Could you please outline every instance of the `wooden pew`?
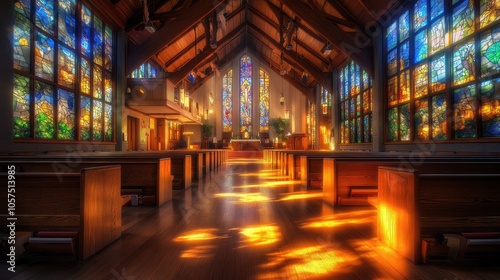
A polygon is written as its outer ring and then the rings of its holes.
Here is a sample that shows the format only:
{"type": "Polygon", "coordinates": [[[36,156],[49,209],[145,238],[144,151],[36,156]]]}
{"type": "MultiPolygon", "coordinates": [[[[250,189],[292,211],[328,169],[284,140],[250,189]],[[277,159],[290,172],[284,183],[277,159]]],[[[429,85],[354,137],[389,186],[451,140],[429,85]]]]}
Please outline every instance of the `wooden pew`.
{"type": "Polygon", "coordinates": [[[500,232],[500,193],[500,174],[493,174],[481,173],[467,174],[462,172],[437,174],[422,173],[416,170],[404,170],[392,167],[379,167],[378,172],[378,238],[414,263],[422,263],[422,239],[444,234],[500,232]]]}
{"type": "MultiPolygon", "coordinates": [[[[121,215],[122,199],[120,193],[120,166],[101,166],[93,168],[85,168],[79,173],[29,172],[15,172],[15,203],[16,231],[47,231],[52,232],[69,231],[78,233],[77,241],[77,259],[85,260],[121,236],[121,215]]],[[[7,187],[8,173],[1,173],[2,182],[2,190],[0,194],[0,200],[7,201],[7,187]]],[[[2,227],[5,228],[8,216],[7,207],[1,207],[0,214],[2,227]]]]}
{"type": "Polygon", "coordinates": [[[20,156],[0,157],[0,164],[1,170],[6,170],[6,166],[14,164],[18,170],[25,172],[49,172],[70,173],[77,172],[83,168],[98,166],[119,164],[122,168],[121,177],[121,183],[122,189],[125,193],[129,189],[138,189],[142,191],[141,195],[148,197],[155,197],[153,204],[155,206],[160,206],[172,199],[172,189],[171,160],[168,158],[161,158],[156,155],[121,153],[70,153],[72,154],[60,155],[28,156],[20,156]]]}

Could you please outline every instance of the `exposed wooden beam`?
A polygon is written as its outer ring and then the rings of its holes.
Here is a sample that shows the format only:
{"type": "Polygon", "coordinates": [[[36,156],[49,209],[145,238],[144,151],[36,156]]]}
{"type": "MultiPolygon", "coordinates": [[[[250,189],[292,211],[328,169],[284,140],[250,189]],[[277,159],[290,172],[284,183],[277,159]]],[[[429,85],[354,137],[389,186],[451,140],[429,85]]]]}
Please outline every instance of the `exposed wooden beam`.
{"type": "Polygon", "coordinates": [[[203,34],[185,48],[170,59],[164,64],[164,67],[167,68],[174,62],[185,54],[193,48],[197,44],[206,39],[206,34],[203,34]]]}
{"type": "Polygon", "coordinates": [[[224,3],[220,0],[215,0],[213,1],[198,1],[189,9],[189,13],[182,17],[178,17],[169,24],[168,28],[163,28],[157,31],[141,44],[137,46],[130,46],[127,61],[128,61],[126,74],[129,74],[142,63],[153,55],[159,50],[175,41],[187,30],[192,28],[197,24],[205,17],[218,7],[224,3]]]}
{"type": "MultiPolygon", "coordinates": [[[[279,25],[277,24],[271,19],[261,13],[261,12],[250,6],[249,5],[249,10],[264,21],[272,26],[276,29],[279,30],[279,25]]],[[[299,46],[303,47],[304,49],[305,50],[313,56],[317,58],[325,64],[325,68],[329,66],[329,62],[322,57],[315,51],[306,45],[300,42],[299,41],[299,46]]],[[[310,30],[301,26],[298,20],[294,20],[294,22],[296,26],[301,28],[302,29],[307,33],[319,41],[326,41],[326,39],[321,37],[310,30]]],[[[269,5],[275,8],[276,8],[273,4],[269,5]]]]}
{"type": "Polygon", "coordinates": [[[302,43],[302,42],[296,40],[298,39],[294,38],[293,41],[295,41],[299,47],[303,48],[305,50],[317,59],[321,61],[326,70],[327,69],[328,69],[330,65],[330,63],[316,52],[307,45],[302,43]]]}
{"type": "MultiPolygon", "coordinates": [[[[295,52],[291,51],[283,50],[283,54],[285,55],[285,58],[299,65],[303,69],[307,72],[319,83],[325,87],[331,89],[332,87],[332,80],[329,73],[324,73],[322,72],[304,58],[298,56],[295,52]]],[[[258,37],[264,38],[276,48],[279,49],[281,48],[281,44],[273,39],[272,37],[265,33],[257,27],[251,23],[247,23],[248,26],[258,34],[258,36],[253,36],[259,39],[258,37]]]]}
{"type": "Polygon", "coordinates": [[[234,39],[240,35],[245,30],[244,25],[241,25],[237,28],[232,31],[219,42],[217,49],[213,49],[209,46],[205,46],[204,50],[199,54],[191,59],[189,62],[184,65],[178,70],[172,73],[167,78],[175,85],[190,73],[194,69],[200,66],[208,63],[212,59],[216,59],[216,51],[224,47],[234,39]]]}
{"type": "Polygon", "coordinates": [[[359,19],[354,16],[353,15],[348,9],[337,0],[327,0],[327,2],[331,5],[343,16],[348,20],[355,23],[358,27],[362,27],[363,25],[359,19]]]}
{"type": "Polygon", "coordinates": [[[280,72],[280,66],[275,64],[273,61],[264,54],[256,49],[255,47],[249,47],[250,52],[257,56],[262,61],[266,62],[274,72],[282,77],[286,80],[293,86],[299,90],[304,96],[312,101],[316,100],[315,99],[314,94],[314,89],[309,87],[307,87],[293,79],[293,77],[286,75],[282,76],[280,72]]]}
{"type": "Polygon", "coordinates": [[[279,0],[289,8],[299,17],[323,35],[343,53],[352,59],[366,71],[369,75],[373,75],[374,69],[372,56],[373,52],[371,38],[367,38],[367,40],[361,40],[355,41],[355,36],[345,32],[336,25],[323,17],[319,17],[315,11],[299,0],[279,0]]]}

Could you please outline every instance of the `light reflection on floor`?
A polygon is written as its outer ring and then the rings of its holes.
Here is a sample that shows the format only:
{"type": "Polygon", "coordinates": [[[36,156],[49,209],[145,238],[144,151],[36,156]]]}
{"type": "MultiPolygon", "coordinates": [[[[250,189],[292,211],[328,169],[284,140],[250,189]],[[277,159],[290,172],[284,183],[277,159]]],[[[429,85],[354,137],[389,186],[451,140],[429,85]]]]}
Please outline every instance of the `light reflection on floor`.
{"type": "Polygon", "coordinates": [[[246,227],[239,230],[243,238],[241,247],[256,246],[271,244],[277,242],[281,239],[281,233],[278,227],[274,225],[260,225],[256,226],[246,227]]]}

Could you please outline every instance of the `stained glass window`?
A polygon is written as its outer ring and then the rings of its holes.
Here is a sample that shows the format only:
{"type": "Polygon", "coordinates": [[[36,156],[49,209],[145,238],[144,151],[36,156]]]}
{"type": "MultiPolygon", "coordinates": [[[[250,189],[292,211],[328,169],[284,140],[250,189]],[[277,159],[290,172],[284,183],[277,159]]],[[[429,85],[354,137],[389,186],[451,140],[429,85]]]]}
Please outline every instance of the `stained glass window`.
{"type": "Polygon", "coordinates": [[[54,88],[51,86],[37,81],[35,84],[35,115],[34,113],[35,119],[35,138],[44,139],[52,139],[54,136],[54,88]]]}
{"type": "Polygon", "coordinates": [[[387,49],[389,50],[393,48],[397,45],[397,37],[398,39],[397,32],[397,24],[395,21],[394,23],[390,25],[387,31],[386,39],[387,41],[387,49]]]}
{"type": "Polygon", "coordinates": [[[37,31],[35,39],[35,75],[41,78],[52,81],[54,72],[54,40],[48,37],[37,31]]]}
{"type": "Polygon", "coordinates": [[[442,14],[444,10],[444,0],[431,0],[431,21],[433,20],[442,14]]]}
{"type": "Polygon", "coordinates": [[[70,140],[75,139],[76,134],[75,113],[75,94],[71,92],[61,89],[59,89],[58,94],[58,139],[70,140]]]}
{"type": "Polygon", "coordinates": [[[400,140],[403,141],[409,141],[410,139],[410,104],[406,104],[401,106],[400,107],[400,113],[399,118],[400,123],[399,130],[400,140]]]}
{"type": "Polygon", "coordinates": [[[54,0],[36,0],[35,22],[37,27],[52,35],[54,34],[54,23],[55,15],[54,4],[54,0]]]}
{"type": "Polygon", "coordinates": [[[464,0],[453,9],[453,13],[452,18],[453,22],[452,27],[452,33],[453,43],[473,33],[474,31],[474,19],[473,0],[464,0]]]}
{"type": "Polygon", "coordinates": [[[487,81],[481,83],[481,106],[480,110],[482,122],[482,132],[484,137],[500,137],[500,78],[495,80],[487,81]]]}
{"type": "Polygon", "coordinates": [[[401,70],[405,69],[409,67],[409,56],[410,58],[409,51],[409,41],[406,41],[406,42],[400,45],[399,57],[400,67],[399,69],[401,70]]]}
{"type": "Polygon", "coordinates": [[[428,91],[428,69],[427,64],[422,64],[420,65],[415,67],[414,74],[415,88],[414,93],[415,91],[415,96],[416,98],[421,97],[427,95],[428,91]]]}
{"type": "Polygon", "coordinates": [[[399,140],[398,133],[399,122],[398,121],[398,107],[393,107],[395,108],[390,108],[388,112],[388,133],[387,137],[388,141],[394,142],[399,140]]]}
{"type": "Polygon", "coordinates": [[[406,71],[401,73],[400,75],[399,82],[400,87],[399,85],[398,103],[402,103],[406,102],[410,100],[410,71],[408,70],[406,71]]]}
{"type": "Polygon", "coordinates": [[[69,49],[61,46],[59,46],[58,54],[59,58],[58,63],[58,81],[60,85],[72,88],[74,88],[75,83],[76,61],[75,53],[69,49]]]}
{"type": "Polygon", "coordinates": [[[446,114],[446,98],[444,93],[442,94],[436,95],[432,97],[432,117],[431,121],[432,123],[432,139],[446,139],[446,129],[447,125],[446,114]]]}
{"type": "Polygon", "coordinates": [[[15,18],[13,34],[14,60],[14,69],[25,71],[29,71],[30,67],[31,47],[31,26],[29,21],[23,14],[15,12],[15,18]]]}
{"type": "Polygon", "coordinates": [[[222,77],[222,108],[223,114],[222,118],[223,132],[232,132],[232,124],[233,126],[232,119],[232,78],[233,80],[232,70],[230,70],[222,77]]]}
{"type": "Polygon", "coordinates": [[[31,97],[30,90],[30,79],[26,77],[20,75],[14,74],[13,109],[14,113],[13,115],[14,129],[13,133],[15,138],[27,138],[31,136],[30,127],[30,115],[31,117],[30,102],[31,97]]]}
{"type": "Polygon", "coordinates": [[[132,70],[131,78],[158,78],[157,72],[156,68],[152,63],[146,62],[133,71],[132,70]]]}
{"type": "Polygon", "coordinates": [[[454,124],[453,129],[454,133],[454,137],[458,139],[463,138],[476,138],[476,125],[477,101],[475,85],[471,85],[464,88],[456,89],[454,92],[453,117],[454,124]]]}
{"type": "Polygon", "coordinates": [[[409,35],[410,22],[409,21],[409,15],[408,11],[407,11],[400,16],[399,21],[399,42],[403,42],[404,40],[408,39],[409,35]]]}
{"type": "Polygon", "coordinates": [[[428,47],[427,36],[427,32],[428,31],[424,30],[414,36],[416,37],[414,39],[415,53],[414,62],[417,63],[421,61],[427,57],[428,47]]]}
{"type": "Polygon", "coordinates": [[[259,101],[260,115],[260,131],[269,131],[268,119],[269,121],[269,100],[270,96],[269,87],[269,76],[263,69],[259,69],[259,95],[260,103],[259,101]]]}
{"type": "Polygon", "coordinates": [[[420,0],[415,3],[414,7],[414,27],[415,31],[416,31],[423,27],[427,25],[427,0],[420,0]]]}
{"type": "Polygon", "coordinates": [[[500,71],[500,26],[492,30],[485,33],[481,35],[481,75],[484,76],[491,74],[494,74],[500,71]]]}
{"type": "Polygon", "coordinates": [[[445,46],[445,26],[444,17],[442,17],[442,18],[434,23],[431,28],[430,53],[432,54],[444,48],[445,46]]]}
{"type": "Polygon", "coordinates": [[[75,0],[59,0],[59,18],[58,22],[59,40],[71,47],[75,49],[76,33],[76,5],[75,0]]]}
{"type": "Polygon", "coordinates": [[[24,138],[54,140],[114,141],[113,105],[114,101],[112,76],[113,48],[113,31],[79,0],[20,0],[14,2],[13,50],[14,66],[13,115],[14,125],[13,132],[14,138],[24,138]]]}
{"type": "Polygon", "coordinates": [[[394,75],[397,71],[398,70],[397,65],[398,60],[397,59],[397,49],[395,49],[389,53],[388,56],[388,74],[390,75],[394,75]]]}
{"type": "Polygon", "coordinates": [[[436,92],[445,89],[446,85],[446,65],[445,56],[440,56],[442,57],[436,57],[438,58],[432,60],[431,65],[431,90],[432,92],[436,92]]]}
{"type": "Polygon", "coordinates": [[[251,58],[247,55],[243,55],[240,61],[240,131],[243,137],[252,137],[252,106],[253,102],[252,93],[252,65],[251,58]]]}
{"type": "Polygon", "coordinates": [[[416,139],[419,140],[428,140],[429,138],[429,118],[428,120],[429,113],[429,106],[428,101],[427,99],[424,99],[420,100],[416,100],[415,103],[415,121],[416,139]]]}
{"type": "MultiPolygon", "coordinates": [[[[339,78],[339,89],[340,99],[345,101],[341,103],[340,122],[342,124],[340,131],[341,135],[340,140],[341,144],[354,143],[362,143],[371,142],[371,136],[372,126],[371,122],[372,108],[372,83],[371,79],[366,72],[361,69],[355,62],[351,61],[340,71],[339,78]]],[[[393,79],[394,83],[398,80],[393,79]]],[[[396,94],[395,89],[393,94],[396,94]]]]}
{"type": "Polygon", "coordinates": [[[500,17],[500,1],[498,0],[481,0],[480,3],[480,28],[487,26],[493,22],[497,21],[500,17]]]}
{"type": "Polygon", "coordinates": [[[453,81],[454,85],[458,85],[474,80],[475,76],[475,71],[474,73],[475,65],[475,46],[473,42],[468,42],[463,45],[456,47],[453,53],[453,81]]]}
{"type": "Polygon", "coordinates": [[[83,96],[81,97],[80,108],[80,139],[83,140],[90,140],[90,135],[91,109],[91,99],[88,97],[83,96]]]}

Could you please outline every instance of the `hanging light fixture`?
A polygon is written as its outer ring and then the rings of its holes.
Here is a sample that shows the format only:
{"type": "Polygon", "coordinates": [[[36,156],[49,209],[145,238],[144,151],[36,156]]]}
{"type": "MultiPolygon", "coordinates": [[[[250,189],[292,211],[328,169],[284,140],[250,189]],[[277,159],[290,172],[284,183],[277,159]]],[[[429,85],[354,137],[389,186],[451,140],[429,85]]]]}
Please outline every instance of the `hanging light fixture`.
{"type": "Polygon", "coordinates": [[[280,73],[282,77],[281,80],[281,95],[279,101],[281,103],[279,104],[283,106],[285,102],[285,100],[283,92],[283,82],[284,76],[286,72],[284,74],[283,61],[283,51],[281,54],[281,73],[280,73]]]}

